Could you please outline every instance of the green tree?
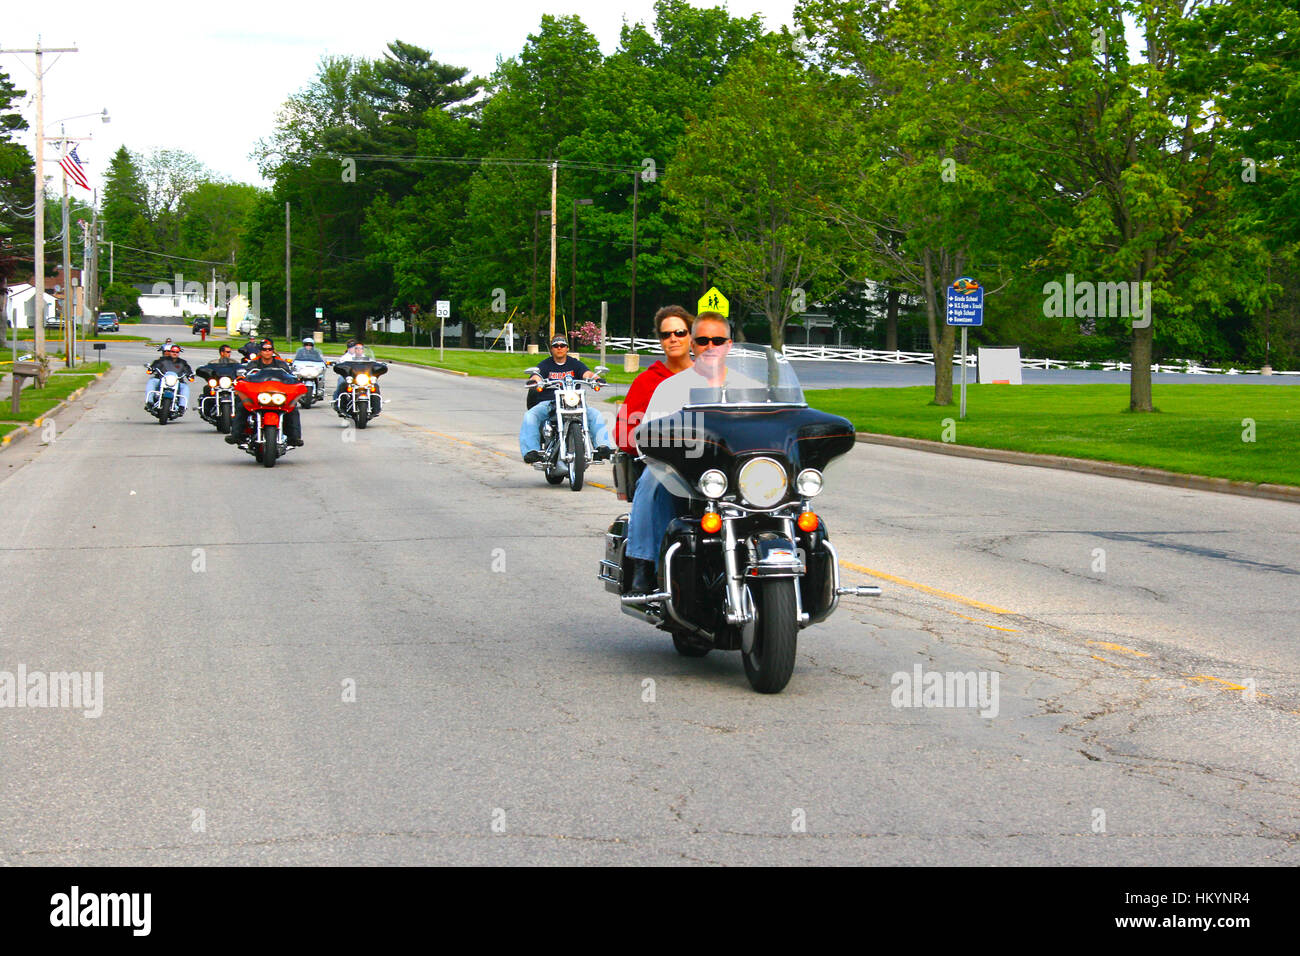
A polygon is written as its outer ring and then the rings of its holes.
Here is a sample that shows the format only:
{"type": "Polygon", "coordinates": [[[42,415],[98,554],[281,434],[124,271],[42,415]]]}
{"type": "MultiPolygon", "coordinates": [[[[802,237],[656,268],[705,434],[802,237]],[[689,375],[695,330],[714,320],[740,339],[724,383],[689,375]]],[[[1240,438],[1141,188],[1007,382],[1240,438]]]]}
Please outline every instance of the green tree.
{"type": "Polygon", "coordinates": [[[693,253],[709,267],[714,282],[739,304],[757,307],[767,318],[774,348],[783,345],[784,329],[811,285],[818,284],[828,293],[850,278],[843,268],[847,247],[844,231],[834,223],[831,211],[844,202],[857,133],[835,90],[835,79],[807,70],[774,36],[733,67],[712,96],[707,113],[690,126],[682,150],[666,174],[664,186],[693,253]]]}

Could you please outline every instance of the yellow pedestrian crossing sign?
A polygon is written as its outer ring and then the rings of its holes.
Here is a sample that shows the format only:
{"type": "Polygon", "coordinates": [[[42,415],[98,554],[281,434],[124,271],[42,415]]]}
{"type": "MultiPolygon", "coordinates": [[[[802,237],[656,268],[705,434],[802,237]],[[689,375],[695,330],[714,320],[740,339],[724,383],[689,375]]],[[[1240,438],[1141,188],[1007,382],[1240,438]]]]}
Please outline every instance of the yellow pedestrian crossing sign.
{"type": "Polygon", "coordinates": [[[729,318],[729,301],[716,287],[712,287],[699,301],[697,305],[697,314],[708,312],[716,312],[725,318],[729,318]]]}

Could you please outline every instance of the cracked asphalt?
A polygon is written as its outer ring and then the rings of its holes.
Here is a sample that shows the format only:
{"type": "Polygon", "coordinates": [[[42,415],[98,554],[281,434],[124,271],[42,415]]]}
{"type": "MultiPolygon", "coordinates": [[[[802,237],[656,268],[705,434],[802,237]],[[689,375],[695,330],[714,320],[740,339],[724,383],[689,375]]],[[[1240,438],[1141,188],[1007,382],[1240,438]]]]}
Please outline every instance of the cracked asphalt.
{"type": "MultiPolygon", "coordinates": [[[[516,457],[523,394],[509,384],[396,367],[384,381],[390,406],[368,430],[350,433],[327,407],[303,412],[305,445],[267,472],[192,415],[163,429],[141,410],[145,350],[120,346],[117,370],[60,419],[55,443],[20,442],[1,456],[0,576],[10,599],[0,626],[0,672],[102,671],[104,710],[0,707],[0,863],[13,865],[554,863],[643,864],[1295,865],[1300,862],[1300,649],[1300,509],[1292,504],[862,445],[832,470],[819,507],[839,548],[846,582],[881,584],[882,599],[844,601],[829,621],[802,632],[795,676],[781,696],[753,694],[736,653],[680,659],[666,635],[623,614],[595,578],[604,529],[622,507],[606,488],[552,488],[516,457]],[[916,706],[898,687],[919,663],[925,675],[997,674],[996,717],[971,706],[916,706]]],[[[590,476],[609,485],[607,465],[590,476]]]]}

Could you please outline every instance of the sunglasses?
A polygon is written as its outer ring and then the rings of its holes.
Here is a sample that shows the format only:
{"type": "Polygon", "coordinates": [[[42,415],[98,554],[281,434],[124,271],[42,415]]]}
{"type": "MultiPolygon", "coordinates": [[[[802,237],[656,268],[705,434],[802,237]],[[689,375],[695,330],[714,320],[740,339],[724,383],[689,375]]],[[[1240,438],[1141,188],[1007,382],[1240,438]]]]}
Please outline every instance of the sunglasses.
{"type": "Polygon", "coordinates": [[[557,344],[550,347],[553,349],[568,349],[568,346],[564,344],[557,344]]]}
{"type": "Polygon", "coordinates": [[[271,352],[275,350],[271,347],[262,347],[259,351],[266,352],[271,352]]]}
{"type": "Polygon", "coordinates": [[[693,339],[695,344],[703,347],[709,345],[720,346],[730,341],[730,338],[726,336],[698,336],[693,339]]]}
{"type": "Polygon", "coordinates": [[[677,330],[659,331],[659,338],[667,340],[669,337],[684,338],[690,334],[688,329],[675,329],[677,330]]]}

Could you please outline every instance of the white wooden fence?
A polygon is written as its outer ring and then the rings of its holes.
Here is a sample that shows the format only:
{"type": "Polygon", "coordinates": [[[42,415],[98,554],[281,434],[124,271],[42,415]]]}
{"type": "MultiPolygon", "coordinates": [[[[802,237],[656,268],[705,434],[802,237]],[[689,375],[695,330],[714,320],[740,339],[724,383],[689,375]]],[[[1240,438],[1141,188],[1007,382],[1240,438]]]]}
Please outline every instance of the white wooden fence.
{"type": "MultiPolygon", "coordinates": [[[[803,360],[903,365],[908,364],[933,365],[933,353],[827,346],[795,345],[787,344],[783,350],[787,358],[803,360]]],[[[1178,373],[1198,375],[1260,375],[1260,369],[1249,369],[1204,367],[1189,361],[1176,361],[1152,366],[1152,373],[1178,373]]],[[[1089,369],[1099,364],[1101,370],[1126,372],[1131,370],[1131,363],[1113,361],[1098,363],[1080,362],[1066,362],[1049,359],[1021,359],[1022,368],[1046,370],[1057,369],[1089,369]]],[[[630,347],[628,337],[612,337],[607,338],[606,349],[612,351],[628,351],[630,347]]],[[[655,339],[637,338],[634,345],[637,350],[657,350],[659,343],[655,339]]],[[[967,354],[967,366],[977,367],[977,354],[967,354]]],[[[1274,375],[1300,375],[1300,371],[1275,371],[1274,375]]],[[[960,356],[954,354],[953,365],[961,365],[960,356]]]]}

